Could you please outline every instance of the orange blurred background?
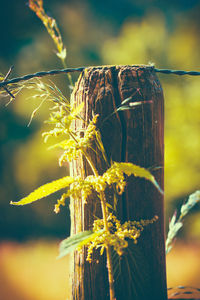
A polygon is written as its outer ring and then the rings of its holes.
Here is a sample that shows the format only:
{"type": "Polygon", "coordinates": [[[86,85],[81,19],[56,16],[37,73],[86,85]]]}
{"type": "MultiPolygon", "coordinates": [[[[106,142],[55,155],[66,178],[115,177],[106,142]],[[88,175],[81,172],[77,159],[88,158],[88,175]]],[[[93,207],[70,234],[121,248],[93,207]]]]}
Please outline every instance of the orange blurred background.
{"type": "MultiPolygon", "coordinates": [[[[17,201],[40,185],[64,175],[68,171],[59,167],[57,162],[58,154],[52,151],[47,151],[48,145],[44,145],[41,134],[45,129],[44,120],[48,118],[49,110],[44,104],[33,120],[31,126],[27,127],[32,112],[40,103],[29,99],[30,93],[26,91],[20,93],[15,101],[5,108],[8,99],[0,98],[0,296],[0,300],[58,300],[65,299],[70,291],[68,284],[68,273],[69,257],[57,261],[58,243],[70,233],[69,207],[64,207],[59,215],[54,215],[53,208],[57,197],[53,196],[45,200],[26,207],[13,207],[9,205],[10,200],[17,201]]],[[[196,0],[187,1],[143,0],[115,0],[99,1],[91,0],[79,1],[57,0],[44,1],[45,10],[57,20],[68,52],[67,64],[72,67],[107,64],[147,64],[152,61],[159,68],[194,70],[200,71],[200,1],[196,0]]],[[[166,231],[168,226],[168,220],[175,208],[179,209],[188,196],[199,188],[200,176],[200,136],[200,77],[181,77],[170,75],[158,75],[164,89],[165,101],[165,187],[166,231]]],[[[18,76],[43,70],[48,70],[62,67],[55,53],[54,45],[43,27],[41,22],[28,7],[23,0],[18,1],[10,0],[1,3],[0,18],[1,33],[0,46],[0,72],[5,75],[11,65],[15,67],[12,76],[18,76]]],[[[167,257],[167,272],[168,286],[186,285],[200,287],[200,207],[198,203],[185,220],[183,229],[179,233],[178,240],[171,252],[167,257]]],[[[68,95],[65,75],[51,78],[66,95],[68,95]]]]}
{"type": "MultiPolygon", "coordinates": [[[[60,260],[56,260],[58,253],[58,247],[59,241],[41,239],[43,240],[31,241],[21,244],[14,242],[5,242],[0,244],[0,300],[14,300],[54,300],[67,299],[70,297],[69,272],[70,255],[60,260]]],[[[188,286],[196,287],[200,287],[200,243],[178,242],[167,256],[167,277],[168,287],[188,286]]],[[[181,296],[181,298],[199,298],[199,292],[192,295],[187,295],[181,296]]],[[[169,296],[181,290],[175,289],[169,291],[169,296]]],[[[175,298],[180,298],[181,295],[174,297],[175,298]]]]}

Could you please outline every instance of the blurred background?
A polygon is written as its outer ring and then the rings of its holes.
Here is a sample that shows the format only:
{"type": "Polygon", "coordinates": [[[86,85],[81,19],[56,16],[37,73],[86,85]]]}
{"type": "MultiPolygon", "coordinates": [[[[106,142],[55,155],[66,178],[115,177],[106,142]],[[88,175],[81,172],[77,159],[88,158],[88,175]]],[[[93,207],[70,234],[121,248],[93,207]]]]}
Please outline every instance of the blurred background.
{"type": "MultiPolygon", "coordinates": [[[[53,211],[57,197],[53,196],[28,206],[21,207],[9,206],[10,201],[17,201],[42,184],[65,175],[66,169],[58,167],[56,151],[47,151],[48,145],[44,144],[41,135],[44,130],[44,120],[48,118],[48,107],[42,106],[29,127],[27,127],[32,112],[40,103],[29,98],[26,90],[17,96],[13,103],[6,107],[8,99],[0,98],[0,300],[58,300],[65,299],[70,290],[67,286],[68,268],[68,258],[56,262],[57,248],[60,240],[69,235],[70,226],[69,209],[65,206],[57,216],[53,211]]],[[[110,0],[104,1],[86,0],[82,1],[74,0],[44,0],[44,8],[48,14],[56,19],[68,52],[67,65],[72,67],[107,64],[147,64],[152,61],[159,68],[168,68],[200,71],[200,1],[196,0],[167,1],[163,0],[110,0]]],[[[158,75],[164,90],[165,104],[165,187],[166,231],[168,227],[168,220],[174,210],[179,208],[192,192],[199,189],[200,169],[199,155],[200,151],[200,77],[182,77],[171,75],[158,75]]],[[[54,44],[40,21],[28,7],[26,0],[1,0],[0,19],[1,36],[0,41],[0,73],[6,74],[10,66],[14,65],[13,77],[44,70],[56,69],[63,67],[56,56],[54,44]]],[[[176,244],[167,258],[168,286],[182,285],[200,286],[200,205],[197,204],[186,219],[176,244]]],[[[51,78],[65,94],[68,95],[65,76],[51,78]]]]}

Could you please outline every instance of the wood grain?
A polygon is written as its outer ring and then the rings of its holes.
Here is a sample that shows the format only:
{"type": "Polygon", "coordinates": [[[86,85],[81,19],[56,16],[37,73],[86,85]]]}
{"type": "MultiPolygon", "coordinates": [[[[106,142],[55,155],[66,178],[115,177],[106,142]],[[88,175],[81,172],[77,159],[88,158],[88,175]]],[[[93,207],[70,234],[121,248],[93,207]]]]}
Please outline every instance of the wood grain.
{"type": "MultiPolygon", "coordinates": [[[[71,99],[77,106],[83,101],[85,105],[82,115],[86,122],[77,120],[74,125],[74,129],[82,133],[94,114],[99,114],[97,126],[101,133],[104,146],[109,160],[131,162],[150,169],[163,189],[164,175],[164,140],[163,136],[164,120],[164,102],[162,88],[151,66],[139,66],[108,66],[87,68],[79,77],[71,99]],[[127,97],[132,97],[131,102],[142,102],[131,110],[125,110],[112,114],[127,97]]],[[[116,283],[116,300],[127,299],[148,300],[152,299],[167,300],[166,285],[166,269],[165,264],[163,196],[156,190],[154,186],[145,180],[131,177],[128,181],[126,192],[118,200],[118,216],[122,221],[131,220],[149,219],[156,215],[160,218],[156,223],[148,226],[144,231],[138,243],[138,248],[143,261],[144,268],[138,265],[142,272],[142,277],[135,273],[136,289],[136,295],[128,292],[129,280],[125,270],[122,275],[128,280],[121,280],[116,283]]],[[[84,250],[82,254],[75,253],[71,261],[72,300],[104,300],[109,299],[107,273],[105,256],[100,256],[95,252],[94,257],[94,262],[90,264],[85,261],[86,254],[84,250]]],[[[71,234],[90,229],[93,223],[94,216],[101,217],[100,205],[93,194],[85,205],[81,199],[71,199],[70,205],[71,215],[71,234]]],[[[91,169],[83,158],[71,164],[71,174],[85,176],[91,174],[91,169]]],[[[107,169],[100,152],[92,158],[100,174],[107,169]]],[[[108,194],[109,200],[112,204],[112,195],[108,194]]]]}

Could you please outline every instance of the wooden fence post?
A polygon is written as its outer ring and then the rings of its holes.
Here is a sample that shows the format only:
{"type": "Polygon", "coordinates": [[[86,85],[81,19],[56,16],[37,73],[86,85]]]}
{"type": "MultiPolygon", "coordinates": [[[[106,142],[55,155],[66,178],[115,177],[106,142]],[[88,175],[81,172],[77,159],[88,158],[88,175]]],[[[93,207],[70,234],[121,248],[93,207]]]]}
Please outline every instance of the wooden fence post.
{"type": "MultiPolygon", "coordinates": [[[[89,67],[80,75],[72,96],[72,101],[77,105],[84,101],[83,117],[86,123],[77,120],[74,125],[76,130],[82,131],[94,114],[99,114],[98,127],[101,132],[102,138],[107,155],[114,161],[125,162],[131,162],[151,170],[159,184],[163,189],[164,169],[164,142],[163,138],[164,118],[164,103],[162,88],[155,74],[153,67],[141,65],[137,66],[115,66],[89,67]],[[130,108],[135,108],[112,113],[119,107],[123,100],[131,97],[130,108]]],[[[116,285],[116,300],[130,300],[134,299],[141,300],[167,300],[166,285],[166,272],[165,259],[163,197],[152,184],[143,179],[130,177],[124,194],[118,202],[118,215],[122,222],[129,220],[151,219],[156,214],[159,218],[155,224],[147,226],[138,241],[138,246],[131,247],[135,267],[133,273],[122,265],[122,276],[116,285]],[[128,291],[133,283],[133,288],[128,291]]],[[[100,256],[95,252],[94,261],[90,264],[85,261],[86,254],[84,250],[82,254],[74,253],[71,262],[72,300],[104,300],[109,299],[108,280],[105,256],[100,256]]],[[[90,197],[86,204],[81,203],[81,199],[71,199],[70,205],[71,215],[71,234],[90,229],[95,216],[101,217],[101,210],[94,198],[90,197]]],[[[81,159],[71,165],[71,174],[84,176],[91,174],[90,168],[86,162],[81,159]]],[[[102,163],[101,157],[96,155],[96,167],[101,175],[105,171],[105,167],[102,163]]],[[[127,267],[131,266],[131,261],[128,261],[127,267]]]]}

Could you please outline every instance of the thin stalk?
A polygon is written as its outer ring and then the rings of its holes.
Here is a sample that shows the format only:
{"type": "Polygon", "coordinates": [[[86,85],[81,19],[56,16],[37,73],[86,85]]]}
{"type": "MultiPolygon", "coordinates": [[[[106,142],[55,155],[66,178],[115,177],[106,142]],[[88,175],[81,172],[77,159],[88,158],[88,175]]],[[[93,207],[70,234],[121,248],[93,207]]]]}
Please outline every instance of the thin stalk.
{"type": "MultiPolygon", "coordinates": [[[[112,264],[111,248],[108,244],[106,247],[107,263],[108,274],[109,286],[110,300],[116,300],[115,296],[114,285],[113,267],[112,264]]],[[[105,194],[106,193],[102,192],[100,193],[100,197],[102,212],[104,224],[104,227],[105,231],[109,232],[108,219],[108,213],[105,198],[105,194]]],[[[88,157],[87,153],[83,152],[95,176],[99,176],[98,172],[89,156],[88,157]]]]}
{"type": "MultiPolygon", "coordinates": [[[[112,263],[111,248],[108,244],[106,247],[107,263],[108,274],[109,286],[110,300],[116,300],[115,296],[114,287],[114,283],[113,268],[112,263]]],[[[109,232],[108,219],[108,213],[105,199],[105,195],[104,192],[101,192],[100,195],[101,206],[104,224],[104,229],[108,232],[109,232]]],[[[94,175],[97,177],[99,176],[98,172],[91,159],[83,149],[82,151],[83,155],[84,155],[88,162],[92,170],[94,175]]],[[[76,143],[78,143],[78,142],[71,132],[69,132],[70,136],[73,138],[76,143]]]]}
{"type": "MultiPolygon", "coordinates": [[[[106,247],[107,263],[108,274],[109,284],[110,300],[116,300],[115,296],[114,287],[114,283],[113,268],[112,263],[111,248],[108,244],[106,247]]],[[[104,223],[104,229],[109,232],[108,221],[107,222],[108,214],[105,200],[105,196],[104,192],[101,192],[100,195],[101,205],[103,217],[104,223]]]]}
{"type": "Polygon", "coordinates": [[[83,149],[82,151],[90,166],[93,172],[96,177],[99,176],[98,172],[94,165],[92,161],[85,151],[83,149]]]}
{"type": "MultiPolygon", "coordinates": [[[[70,73],[67,73],[67,75],[69,82],[70,86],[69,84],[70,91],[72,88],[73,90],[74,84],[72,80],[72,77],[70,73]]],[[[64,69],[68,67],[67,66],[65,62],[65,59],[62,59],[61,57],[61,59],[64,69]]]]}

